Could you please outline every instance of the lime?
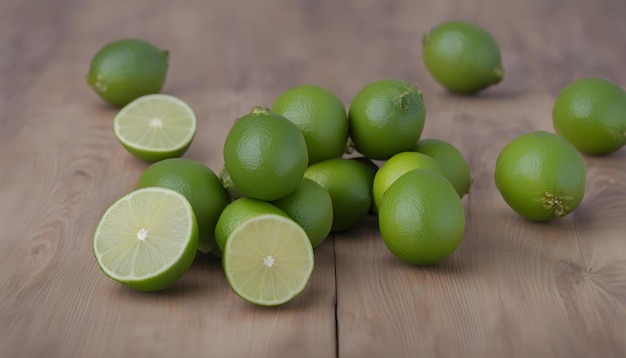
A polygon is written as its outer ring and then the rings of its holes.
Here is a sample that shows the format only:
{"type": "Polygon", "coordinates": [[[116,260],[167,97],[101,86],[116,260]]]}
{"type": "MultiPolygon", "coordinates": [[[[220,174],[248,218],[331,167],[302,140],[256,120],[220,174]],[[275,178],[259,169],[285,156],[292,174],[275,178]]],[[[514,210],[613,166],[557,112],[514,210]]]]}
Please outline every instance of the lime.
{"type": "Polygon", "coordinates": [[[283,116],[293,122],[302,131],[307,147],[309,164],[336,157],[341,157],[344,152],[348,138],[348,121],[345,107],[340,99],[333,92],[316,85],[308,84],[292,88],[279,95],[273,103],[272,111],[283,116]]]}
{"type": "Polygon", "coordinates": [[[469,94],[478,92],[490,86],[498,83],[503,79],[504,73],[499,45],[491,34],[486,30],[471,23],[455,21],[441,24],[424,34],[422,39],[423,57],[427,69],[434,79],[447,89],[453,92],[469,94]]]}
{"type": "Polygon", "coordinates": [[[329,234],[333,220],[333,211],[331,198],[328,191],[315,182],[308,179],[304,178],[299,186],[295,191],[280,199],[272,203],[287,214],[293,220],[303,228],[307,234],[314,248],[323,242],[329,234]]]}
{"type": "Polygon", "coordinates": [[[372,201],[372,196],[371,192],[372,188],[373,178],[370,171],[361,163],[354,160],[343,158],[335,158],[313,164],[306,169],[304,177],[314,181],[327,190],[331,197],[333,210],[333,220],[331,232],[344,231],[355,227],[368,212],[372,201]]]}
{"type": "Polygon", "coordinates": [[[209,253],[219,256],[220,252],[215,241],[214,230],[219,216],[221,212],[229,202],[229,195],[214,172],[204,164],[194,160],[179,158],[173,158],[153,163],[144,170],[137,183],[137,188],[151,187],[156,186],[169,188],[183,194],[191,204],[198,223],[198,250],[203,253],[209,253]]]}
{"type": "Polygon", "coordinates": [[[424,154],[415,152],[402,152],[393,156],[382,165],[374,177],[373,186],[373,198],[377,211],[380,207],[380,204],[386,191],[396,180],[409,171],[420,168],[423,169],[432,170],[444,175],[444,171],[438,161],[424,154]]]}
{"type": "Polygon", "coordinates": [[[419,265],[428,265],[437,263],[447,258],[456,250],[462,239],[465,227],[465,216],[463,206],[459,197],[451,183],[442,175],[431,170],[415,169],[403,175],[390,186],[383,198],[379,210],[379,227],[381,235],[387,247],[394,256],[408,263],[419,265]]]}
{"type": "Polygon", "coordinates": [[[288,302],[304,290],[311,276],[314,266],[314,256],[312,247],[308,237],[302,228],[292,220],[283,216],[272,214],[266,214],[248,220],[237,226],[227,239],[222,260],[223,268],[229,285],[236,294],[247,301],[258,305],[271,306],[278,305],[288,302]]]}
{"type": "Polygon", "coordinates": [[[153,94],[140,97],[127,105],[118,112],[114,119],[114,134],[127,151],[140,159],[152,162],[170,158],[180,157],[187,151],[196,133],[196,118],[192,109],[184,102],[173,96],[161,94],[153,94]]]}
{"type": "Polygon", "coordinates": [[[288,217],[284,212],[275,206],[267,202],[247,197],[242,197],[232,202],[223,210],[218,219],[215,229],[215,238],[218,246],[222,253],[223,253],[227,238],[236,228],[244,222],[255,217],[266,214],[273,214],[288,217]]]}
{"type": "Polygon", "coordinates": [[[167,188],[154,187],[135,190],[119,199],[110,206],[103,215],[95,231],[93,242],[94,253],[98,263],[103,272],[112,279],[137,290],[148,291],[160,290],[168,287],[181,278],[191,265],[195,257],[198,237],[197,224],[191,205],[182,194],[167,188]]]}
{"type": "MultiPolygon", "coordinates": [[[[364,166],[368,172],[371,184],[373,183],[375,175],[379,169],[378,165],[368,158],[360,156],[358,157],[351,157],[350,160],[356,161],[364,166]]],[[[377,209],[374,201],[372,197],[371,206],[370,204],[369,214],[377,215],[377,209]]]]}
{"type": "Polygon", "coordinates": [[[158,93],[164,84],[167,72],[169,56],[168,51],[159,49],[151,44],[139,39],[121,39],[108,44],[100,49],[92,59],[87,79],[88,83],[102,99],[113,105],[121,107],[144,95],[158,93]]]}
{"type": "Polygon", "coordinates": [[[387,79],[368,84],[358,92],[350,104],[349,113],[349,127],[351,139],[356,150],[370,159],[386,159],[397,153],[411,150],[418,141],[424,127],[426,113],[421,92],[411,83],[399,80],[387,79]]]}
{"type": "Polygon", "coordinates": [[[561,137],[554,134],[542,131],[536,131],[519,136],[505,146],[497,158],[494,177],[498,190],[507,204],[520,215],[528,219],[536,221],[546,221],[565,216],[578,207],[584,197],[586,177],[586,169],[581,156],[571,144],[561,137]]]}
{"type": "Polygon", "coordinates": [[[270,201],[279,199],[294,191],[300,183],[308,163],[308,157],[305,139],[299,129],[292,122],[281,116],[270,112],[267,108],[255,107],[253,112],[238,119],[231,128],[226,138],[224,146],[224,165],[234,185],[242,195],[257,199],[270,201]]]}
{"type": "Polygon", "coordinates": [[[584,78],[572,82],[559,93],[556,99],[553,110],[553,124],[556,132],[570,142],[581,152],[587,154],[607,154],[618,150],[626,144],[626,92],[616,84],[608,80],[597,78],[584,78]]]}
{"type": "Polygon", "coordinates": [[[421,139],[414,148],[414,151],[428,155],[438,161],[441,166],[446,177],[453,185],[459,196],[462,197],[469,192],[472,182],[470,168],[462,153],[452,144],[443,140],[431,138],[421,139]]]}

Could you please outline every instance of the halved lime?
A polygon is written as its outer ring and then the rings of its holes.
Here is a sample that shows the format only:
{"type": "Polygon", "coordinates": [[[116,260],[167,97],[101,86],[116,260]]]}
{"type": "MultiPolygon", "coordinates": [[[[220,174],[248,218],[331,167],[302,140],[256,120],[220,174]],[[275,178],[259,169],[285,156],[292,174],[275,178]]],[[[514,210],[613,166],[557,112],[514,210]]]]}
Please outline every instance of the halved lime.
{"type": "Polygon", "coordinates": [[[313,249],[308,237],[302,228],[292,220],[276,214],[266,214],[247,221],[234,230],[227,240],[223,256],[223,266],[227,280],[235,293],[245,300],[258,305],[271,306],[286,303],[304,290],[312,273],[314,265],[313,249]]]}
{"type": "Polygon", "coordinates": [[[194,260],[197,248],[198,232],[196,219],[190,204],[184,196],[170,189],[158,187],[150,187],[132,191],[116,201],[104,213],[95,231],[93,243],[94,254],[100,267],[105,274],[114,280],[135,289],[145,291],[153,291],[167,288],[183,276],[194,260]]]}
{"type": "Polygon", "coordinates": [[[129,152],[140,159],[153,162],[165,159],[179,157],[183,155],[191,144],[196,132],[196,118],[192,109],[183,101],[173,96],[162,94],[152,94],[138,98],[127,105],[118,112],[114,120],[114,132],[116,137],[129,152]]]}

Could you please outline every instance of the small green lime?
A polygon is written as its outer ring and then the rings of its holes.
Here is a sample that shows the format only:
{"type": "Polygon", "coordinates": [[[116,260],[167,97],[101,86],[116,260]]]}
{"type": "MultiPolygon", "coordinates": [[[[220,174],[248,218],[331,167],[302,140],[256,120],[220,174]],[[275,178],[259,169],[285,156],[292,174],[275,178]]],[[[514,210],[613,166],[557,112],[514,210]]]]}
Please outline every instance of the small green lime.
{"type": "Polygon", "coordinates": [[[424,127],[426,113],[421,92],[415,86],[408,82],[399,80],[387,79],[368,84],[358,92],[350,104],[349,113],[349,130],[351,139],[356,150],[370,159],[386,159],[400,152],[409,151],[413,148],[419,139],[424,127]]]}
{"type": "Polygon", "coordinates": [[[190,159],[174,158],[160,161],[148,166],[143,172],[139,179],[136,187],[140,188],[157,186],[172,189],[184,195],[190,203],[197,218],[199,235],[198,244],[198,250],[203,253],[210,253],[216,256],[221,254],[215,241],[214,231],[219,215],[229,202],[229,198],[219,179],[212,170],[202,163],[190,159]]]}
{"type": "Polygon", "coordinates": [[[332,92],[320,86],[308,84],[292,88],[279,95],[273,103],[272,111],[290,120],[302,131],[307,145],[309,164],[315,163],[324,160],[342,156],[348,140],[348,122],[346,110],[341,100],[332,92]]]}
{"type": "Polygon", "coordinates": [[[304,177],[316,182],[328,191],[332,200],[333,214],[333,220],[331,232],[343,231],[348,230],[354,227],[368,214],[372,200],[372,188],[373,178],[370,171],[361,163],[354,160],[343,158],[335,158],[313,164],[306,169],[304,177]]]}
{"type": "Polygon", "coordinates": [[[160,49],[145,41],[138,39],[121,39],[108,44],[100,49],[92,59],[87,79],[88,83],[102,99],[115,106],[121,107],[144,95],[159,93],[165,81],[168,67],[169,56],[168,51],[160,49]]]}
{"type": "Polygon", "coordinates": [[[553,124],[556,132],[570,142],[581,152],[587,154],[607,154],[621,149],[626,143],[626,91],[616,84],[608,80],[597,78],[587,78],[574,81],[564,88],[558,95],[553,108],[553,124]]]}
{"type": "Polygon", "coordinates": [[[389,188],[383,198],[379,210],[379,227],[381,235],[387,247],[393,255],[406,262],[418,265],[428,265],[437,263],[445,259],[454,253],[463,238],[465,226],[465,217],[464,210],[461,200],[450,182],[442,175],[432,170],[416,169],[406,173],[396,180],[389,188]]]}
{"type": "Polygon", "coordinates": [[[460,198],[469,192],[472,182],[469,164],[468,164],[463,155],[455,146],[448,142],[438,139],[430,138],[420,140],[414,149],[414,151],[425,154],[433,158],[439,162],[447,179],[452,183],[460,198]]]}
{"type": "Polygon", "coordinates": [[[506,203],[521,216],[534,221],[546,221],[566,216],[579,206],[584,196],[586,177],[586,169],[580,153],[567,141],[561,137],[554,134],[542,131],[536,131],[519,136],[505,146],[497,157],[494,176],[497,187],[506,203]]]}
{"type": "Polygon", "coordinates": [[[270,201],[279,199],[296,190],[302,179],[305,170],[308,164],[308,157],[306,143],[303,135],[296,125],[282,116],[272,113],[267,108],[257,107],[252,112],[238,119],[231,128],[226,138],[223,151],[225,167],[234,185],[242,195],[256,199],[270,201]]]}
{"type": "Polygon", "coordinates": [[[322,187],[314,181],[304,178],[299,186],[295,191],[280,199],[271,203],[283,211],[304,229],[311,242],[312,246],[315,247],[322,243],[327,237],[332,226],[333,218],[333,210],[331,197],[327,190],[322,187]]]}
{"type": "Polygon", "coordinates": [[[423,58],[427,69],[434,79],[447,89],[453,92],[469,94],[478,92],[490,86],[498,83],[503,79],[504,73],[499,45],[491,34],[486,30],[471,23],[456,21],[440,24],[424,35],[422,40],[423,58]]]}

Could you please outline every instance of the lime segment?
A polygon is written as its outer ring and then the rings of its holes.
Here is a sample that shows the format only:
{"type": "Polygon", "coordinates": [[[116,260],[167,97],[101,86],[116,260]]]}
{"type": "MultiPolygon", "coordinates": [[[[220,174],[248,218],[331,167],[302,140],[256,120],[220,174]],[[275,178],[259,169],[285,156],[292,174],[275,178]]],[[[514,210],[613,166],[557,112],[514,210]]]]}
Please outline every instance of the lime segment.
{"type": "Polygon", "coordinates": [[[314,265],[313,249],[307,235],[301,227],[290,219],[274,214],[268,214],[259,216],[246,222],[237,228],[227,239],[223,257],[223,266],[227,280],[235,293],[244,299],[255,304],[268,306],[284,304],[304,290],[312,273],[314,265]]]}
{"type": "Polygon", "coordinates": [[[180,157],[185,153],[194,137],[196,132],[196,118],[192,109],[184,102],[173,96],[161,94],[153,94],[141,97],[128,104],[118,112],[114,120],[114,133],[123,146],[132,154],[141,159],[152,162],[170,158],[180,157]]]}
{"type": "Polygon", "coordinates": [[[188,270],[194,259],[198,241],[197,223],[191,206],[185,197],[173,190],[157,187],[152,187],[133,191],[118,200],[109,207],[101,218],[94,235],[93,248],[98,264],[105,274],[116,281],[138,290],[151,291],[163,289],[174,283],[188,270]]]}

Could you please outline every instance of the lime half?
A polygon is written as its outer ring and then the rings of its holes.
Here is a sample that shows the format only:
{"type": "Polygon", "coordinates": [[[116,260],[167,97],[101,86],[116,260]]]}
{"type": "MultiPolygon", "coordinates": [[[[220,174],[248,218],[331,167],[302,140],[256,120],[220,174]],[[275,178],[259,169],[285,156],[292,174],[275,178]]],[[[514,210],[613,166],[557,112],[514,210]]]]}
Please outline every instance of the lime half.
{"type": "Polygon", "coordinates": [[[223,266],[227,280],[235,293],[245,300],[258,305],[271,306],[286,303],[304,290],[312,273],[314,265],[314,259],[312,246],[307,235],[301,227],[292,220],[279,215],[268,214],[256,217],[247,221],[234,230],[227,239],[223,257],[223,266]]]}
{"type": "Polygon", "coordinates": [[[198,237],[197,223],[191,206],[184,196],[170,189],[158,187],[151,187],[136,190],[120,198],[108,208],[102,217],[96,229],[93,242],[93,248],[98,263],[103,272],[112,279],[135,289],[145,291],[153,291],[166,288],[181,278],[191,265],[195,257],[198,237]]]}
{"type": "Polygon", "coordinates": [[[114,120],[114,132],[116,137],[129,152],[140,159],[152,162],[170,158],[174,158],[182,156],[191,144],[196,132],[196,118],[192,109],[184,102],[173,96],[161,94],[152,94],[138,98],[127,105],[119,111],[114,120]]]}

